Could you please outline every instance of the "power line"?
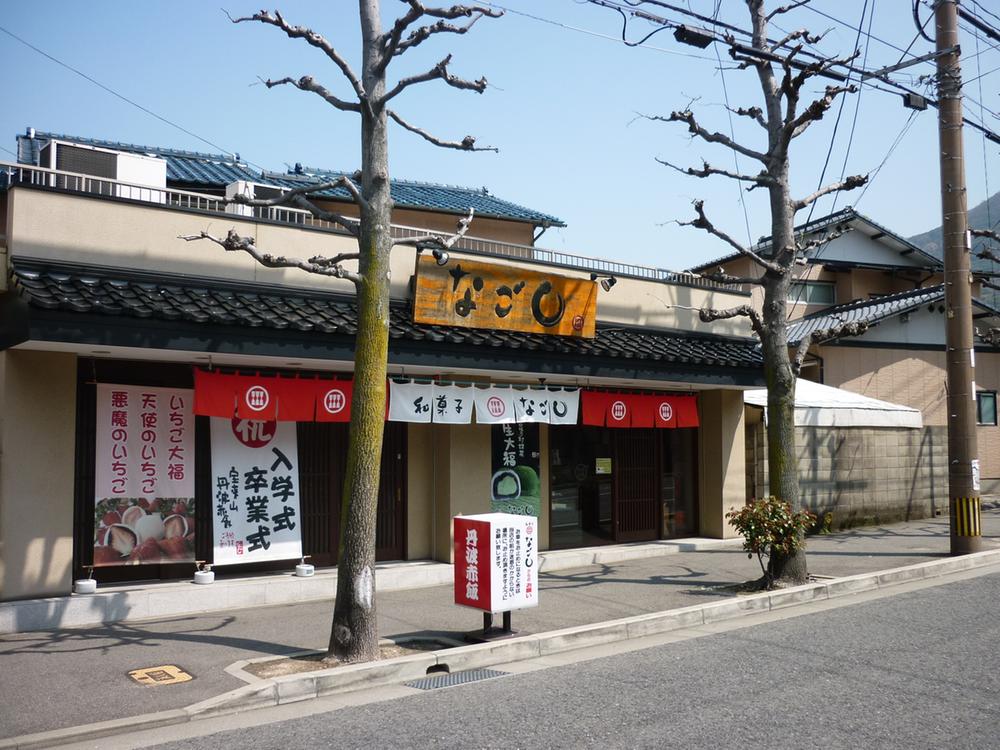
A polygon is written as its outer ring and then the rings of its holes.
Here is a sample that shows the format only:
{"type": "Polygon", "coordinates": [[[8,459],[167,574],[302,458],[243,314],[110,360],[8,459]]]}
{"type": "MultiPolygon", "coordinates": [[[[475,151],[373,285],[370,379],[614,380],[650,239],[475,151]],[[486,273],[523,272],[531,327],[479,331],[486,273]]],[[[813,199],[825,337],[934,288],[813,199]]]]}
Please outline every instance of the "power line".
{"type": "MultiPolygon", "coordinates": [[[[81,77],[119,99],[170,126],[175,128],[225,154],[232,154],[236,152],[223,147],[205,138],[162,116],[118,92],[69,64],[57,58],[32,44],[3,26],[0,26],[1,31],[22,44],[51,61],[81,77]]],[[[246,162],[260,169],[264,168],[251,162],[246,162]]]]}
{"type": "MultiPolygon", "coordinates": [[[[829,145],[819,179],[817,189],[822,187],[835,143],[840,122],[846,103],[846,97],[842,95],[839,105],[829,145]]],[[[854,48],[857,49],[862,33],[860,27],[863,22],[868,9],[868,0],[865,0],[862,11],[862,15],[855,41],[854,48]]],[[[807,219],[807,223],[811,220],[818,202],[813,202],[811,206],[807,219]]],[[[848,75],[848,83],[850,78],[848,75]]]]}
{"type": "MultiPolygon", "coordinates": [[[[619,44],[625,43],[628,47],[636,45],[629,45],[620,38],[595,32],[581,27],[574,26],[540,16],[510,8],[493,2],[483,2],[482,4],[511,14],[521,16],[542,23],[554,26],[565,30],[583,34],[619,44]]],[[[711,57],[644,44],[642,48],[671,55],[707,61],[713,61],[711,57]]]]}
{"type": "MultiPolygon", "coordinates": [[[[845,176],[857,123],[860,109],[861,100],[864,89],[860,88],[855,99],[855,109],[841,171],[840,176],[841,181],[845,176]]],[[[862,61],[862,68],[866,68],[871,38],[871,29],[874,17],[876,0],[872,0],[872,8],[869,16],[864,55],[862,61]]],[[[831,214],[835,211],[840,192],[834,193],[831,214]]],[[[859,23],[859,29],[864,19],[864,15],[862,15],[861,23],[859,23]]]]}
{"type": "Polygon", "coordinates": [[[1000,21],[1000,16],[990,11],[984,7],[981,3],[976,0],[971,0],[978,10],[997,19],[997,21],[1000,21]]]}
{"type": "MultiPolygon", "coordinates": [[[[718,61],[721,80],[728,117],[730,130],[730,136],[734,142],[736,139],[733,118],[724,71],[717,44],[712,44],[718,61]]],[[[753,244],[752,232],[750,227],[749,216],[743,189],[741,184],[737,182],[736,186],[743,213],[749,246],[753,244]]],[[[736,172],[741,173],[738,151],[732,150],[736,172]]],[[[719,6],[716,7],[718,12],[719,6]]]]}
{"type": "MultiPolygon", "coordinates": [[[[828,19],[860,34],[863,33],[859,26],[857,27],[853,26],[849,23],[839,19],[814,7],[810,4],[807,4],[802,7],[828,19]]],[[[905,55],[906,51],[894,44],[872,34],[869,34],[870,38],[883,44],[905,55]]]]}
{"type": "MultiPolygon", "coordinates": [[[[989,175],[987,145],[987,140],[984,135],[982,138],[984,183],[986,199],[987,226],[992,226],[991,210],[990,203],[991,195],[989,187],[989,175]]],[[[983,96],[982,87],[981,59],[978,54],[980,40],[978,34],[975,35],[977,53],[976,57],[977,75],[974,80],[978,82],[978,87],[980,103],[980,120],[984,121],[982,100],[983,96]]]]}
{"type": "Polygon", "coordinates": [[[867,191],[905,136],[921,111],[919,110],[913,110],[902,128],[894,140],[878,167],[870,173],[868,181],[857,198],[854,203],[855,207],[860,203],[867,191]]]}

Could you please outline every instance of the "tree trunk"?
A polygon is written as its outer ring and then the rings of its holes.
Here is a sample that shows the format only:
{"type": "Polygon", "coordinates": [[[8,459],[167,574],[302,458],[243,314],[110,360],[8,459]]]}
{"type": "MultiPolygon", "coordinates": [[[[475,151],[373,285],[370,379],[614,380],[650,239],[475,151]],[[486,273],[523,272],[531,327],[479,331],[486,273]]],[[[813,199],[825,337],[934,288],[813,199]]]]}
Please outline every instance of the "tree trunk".
{"type": "MultiPolygon", "coordinates": [[[[341,516],[341,534],[337,592],[328,654],[346,662],[374,661],[379,655],[375,600],[375,567],[376,521],[382,441],[384,432],[389,314],[390,226],[392,205],[389,184],[387,125],[386,108],[362,106],[361,192],[367,203],[361,210],[359,273],[362,279],[357,292],[358,322],[355,350],[354,388],[341,516]]],[[[378,54],[376,43],[381,31],[378,0],[359,0],[363,42],[363,85],[369,102],[377,101],[385,92],[385,75],[376,69],[378,54]]]]}
{"type": "MultiPolygon", "coordinates": [[[[763,278],[764,299],[761,315],[762,323],[761,340],[768,394],[767,425],[770,494],[790,504],[793,510],[800,510],[800,501],[794,420],[795,375],[788,346],[787,306],[796,251],[793,202],[790,186],[789,141],[783,140],[782,131],[784,121],[780,97],[775,97],[771,84],[761,78],[767,105],[770,162],[766,169],[774,181],[768,188],[771,216],[772,238],[772,260],[788,270],[784,272],[767,271],[763,278]]],[[[768,567],[768,575],[772,584],[805,583],[808,577],[805,550],[801,548],[789,556],[771,550],[768,567]]],[[[751,3],[755,43],[762,48],[767,46],[767,22],[763,2],[751,3]]]]}

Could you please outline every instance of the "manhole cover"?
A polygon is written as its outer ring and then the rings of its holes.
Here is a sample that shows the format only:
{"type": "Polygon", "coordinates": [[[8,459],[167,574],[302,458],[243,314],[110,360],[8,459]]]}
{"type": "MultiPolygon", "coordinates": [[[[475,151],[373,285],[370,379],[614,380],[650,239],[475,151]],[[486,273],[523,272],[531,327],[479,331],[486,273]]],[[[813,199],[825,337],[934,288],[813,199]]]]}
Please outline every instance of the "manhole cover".
{"type": "Polygon", "coordinates": [[[438,674],[403,683],[407,686],[424,690],[430,690],[464,684],[508,675],[509,673],[497,670],[487,669],[476,669],[447,674],[438,674]]]}
{"type": "Polygon", "coordinates": [[[192,680],[193,676],[177,666],[173,665],[158,666],[129,671],[128,675],[136,682],[143,685],[165,685],[182,683],[192,680]]]}

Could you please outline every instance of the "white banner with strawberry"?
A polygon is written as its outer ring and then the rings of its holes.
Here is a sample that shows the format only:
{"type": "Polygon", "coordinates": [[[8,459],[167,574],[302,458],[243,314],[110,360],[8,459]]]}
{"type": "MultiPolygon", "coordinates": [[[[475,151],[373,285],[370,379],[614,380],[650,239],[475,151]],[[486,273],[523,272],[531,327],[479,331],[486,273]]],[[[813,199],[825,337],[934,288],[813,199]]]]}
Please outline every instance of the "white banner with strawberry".
{"type": "Polygon", "coordinates": [[[94,566],[194,562],[194,423],[192,390],[106,384],[96,386],[95,515],[94,566]]]}

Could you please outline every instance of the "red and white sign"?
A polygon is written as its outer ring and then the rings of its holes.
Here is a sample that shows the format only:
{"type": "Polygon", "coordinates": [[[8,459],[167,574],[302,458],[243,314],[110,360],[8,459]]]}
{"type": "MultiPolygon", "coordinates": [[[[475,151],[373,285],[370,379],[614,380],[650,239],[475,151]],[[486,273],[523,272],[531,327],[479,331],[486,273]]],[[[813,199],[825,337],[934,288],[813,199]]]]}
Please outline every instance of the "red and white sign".
{"type": "Polygon", "coordinates": [[[95,566],[194,561],[194,425],[191,390],[103,384],[96,386],[95,512],[94,562],[95,566]]]}
{"type": "Polygon", "coordinates": [[[349,421],[353,382],[349,380],[330,380],[315,378],[283,377],[228,374],[195,369],[194,413],[200,416],[249,419],[267,421],[349,421]]]}
{"type": "Polygon", "coordinates": [[[673,417],[673,409],[669,401],[660,402],[658,409],[658,414],[661,420],[665,422],[671,421],[673,417]]]}
{"type": "Polygon", "coordinates": [[[672,428],[695,427],[700,425],[697,406],[697,397],[693,395],[614,393],[584,390],[582,397],[582,423],[586,425],[616,427],[649,428],[672,428]]]}
{"type": "Polygon", "coordinates": [[[212,418],[211,423],[212,498],[214,565],[224,565],[301,558],[302,553],[296,425],[286,422],[212,418]]]}
{"type": "Polygon", "coordinates": [[[611,404],[608,414],[615,422],[623,422],[628,416],[628,408],[625,402],[620,399],[616,399],[611,404]]]}
{"type": "Polygon", "coordinates": [[[537,517],[501,513],[454,517],[454,603],[488,612],[504,612],[538,605],[538,552],[537,517]]]}
{"type": "Polygon", "coordinates": [[[353,396],[353,381],[344,380],[342,381],[317,381],[317,395],[315,413],[317,422],[350,422],[351,404],[353,396]]]}
{"type": "Polygon", "coordinates": [[[477,424],[493,424],[516,423],[514,400],[516,393],[513,389],[492,387],[484,388],[475,387],[474,392],[475,414],[477,424]]]}

